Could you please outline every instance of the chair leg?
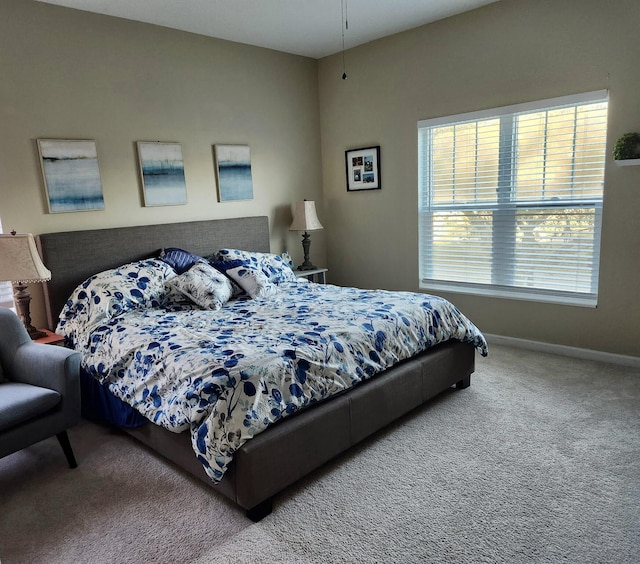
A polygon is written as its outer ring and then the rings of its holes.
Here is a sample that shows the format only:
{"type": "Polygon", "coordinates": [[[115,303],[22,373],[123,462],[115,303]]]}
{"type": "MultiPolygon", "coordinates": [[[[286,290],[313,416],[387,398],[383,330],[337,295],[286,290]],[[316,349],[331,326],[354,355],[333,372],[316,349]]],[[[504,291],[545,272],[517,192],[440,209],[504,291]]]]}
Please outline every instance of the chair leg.
{"type": "Polygon", "coordinates": [[[56,435],[56,436],[60,444],[67,459],[70,468],[77,468],[77,463],[70,443],[67,432],[64,431],[56,435]]]}

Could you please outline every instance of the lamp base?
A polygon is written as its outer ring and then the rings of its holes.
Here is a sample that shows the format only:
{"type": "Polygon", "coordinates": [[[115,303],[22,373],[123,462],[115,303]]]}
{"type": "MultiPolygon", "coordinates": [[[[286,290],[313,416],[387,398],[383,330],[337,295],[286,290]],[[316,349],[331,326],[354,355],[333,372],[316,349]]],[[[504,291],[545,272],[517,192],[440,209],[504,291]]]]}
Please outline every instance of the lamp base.
{"type": "Polygon", "coordinates": [[[48,336],[46,335],[48,334],[43,331],[39,330],[32,326],[28,327],[27,326],[27,331],[29,334],[30,338],[34,341],[41,338],[48,336]]]}
{"type": "Polygon", "coordinates": [[[314,270],[318,268],[310,262],[309,257],[309,253],[311,241],[310,240],[310,235],[308,232],[304,232],[302,236],[302,242],[304,257],[304,262],[296,268],[299,270],[314,270]]]}
{"type": "Polygon", "coordinates": [[[17,313],[29,335],[32,340],[35,340],[46,336],[46,333],[39,330],[34,327],[31,322],[30,307],[31,296],[25,284],[16,283],[14,286],[14,300],[16,307],[17,313]]]}

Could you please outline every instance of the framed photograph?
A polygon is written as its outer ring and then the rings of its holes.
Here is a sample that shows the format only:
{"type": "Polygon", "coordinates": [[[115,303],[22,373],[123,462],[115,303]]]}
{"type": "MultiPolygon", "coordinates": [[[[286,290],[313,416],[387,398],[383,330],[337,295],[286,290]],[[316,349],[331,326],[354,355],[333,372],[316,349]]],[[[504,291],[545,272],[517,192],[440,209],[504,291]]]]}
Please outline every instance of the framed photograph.
{"type": "Polygon", "coordinates": [[[91,140],[76,140],[38,139],[37,143],[49,211],[51,213],[100,210],[104,210],[104,202],[95,141],[91,140]]]}
{"type": "Polygon", "coordinates": [[[137,142],[138,159],[144,196],[144,206],[178,205],[187,203],[187,197],[183,157],[180,143],[166,142],[137,142]]]}
{"type": "Polygon", "coordinates": [[[380,164],[380,146],[376,146],[365,148],[345,151],[347,188],[347,191],[355,191],[381,189],[380,164]]]}
{"type": "Polygon", "coordinates": [[[218,195],[218,202],[224,202],[253,199],[252,175],[251,171],[250,150],[249,145],[214,145],[214,155],[218,195]]]}

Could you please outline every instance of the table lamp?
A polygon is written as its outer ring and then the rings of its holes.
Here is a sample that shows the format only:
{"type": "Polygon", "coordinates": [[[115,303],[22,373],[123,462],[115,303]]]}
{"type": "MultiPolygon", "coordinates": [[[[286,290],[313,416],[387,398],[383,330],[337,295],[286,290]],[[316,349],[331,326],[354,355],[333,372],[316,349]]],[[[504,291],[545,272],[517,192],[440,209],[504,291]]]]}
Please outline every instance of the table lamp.
{"type": "Polygon", "coordinates": [[[304,262],[298,266],[298,270],[315,270],[317,267],[313,265],[309,259],[309,251],[311,242],[309,231],[323,230],[323,228],[317,216],[315,205],[315,201],[304,200],[296,203],[292,223],[288,230],[295,231],[300,231],[304,232],[302,236],[302,243],[304,255],[304,262]]]}
{"type": "Polygon", "coordinates": [[[30,307],[31,296],[28,290],[27,284],[44,282],[51,279],[51,273],[43,264],[38,253],[33,235],[29,234],[17,234],[13,230],[10,234],[0,234],[0,281],[11,281],[14,285],[14,296],[17,312],[31,338],[36,339],[47,335],[43,332],[38,330],[31,324],[30,307]]]}

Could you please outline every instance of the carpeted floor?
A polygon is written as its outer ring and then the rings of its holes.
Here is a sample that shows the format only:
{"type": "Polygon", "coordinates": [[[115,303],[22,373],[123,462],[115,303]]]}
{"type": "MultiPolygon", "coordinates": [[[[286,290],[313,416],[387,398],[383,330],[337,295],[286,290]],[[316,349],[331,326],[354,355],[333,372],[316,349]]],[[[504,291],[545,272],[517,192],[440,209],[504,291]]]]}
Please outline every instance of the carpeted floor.
{"type": "Polygon", "coordinates": [[[124,435],[84,421],[69,432],[80,467],[69,470],[55,438],[0,460],[0,558],[3,564],[40,563],[205,563],[462,562],[503,562],[640,563],[640,370],[493,345],[487,359],[479,358],[470,389],[447,392],[276,497],[273,514],[258,523],[249,522],[242,511],[124,435]]]}

